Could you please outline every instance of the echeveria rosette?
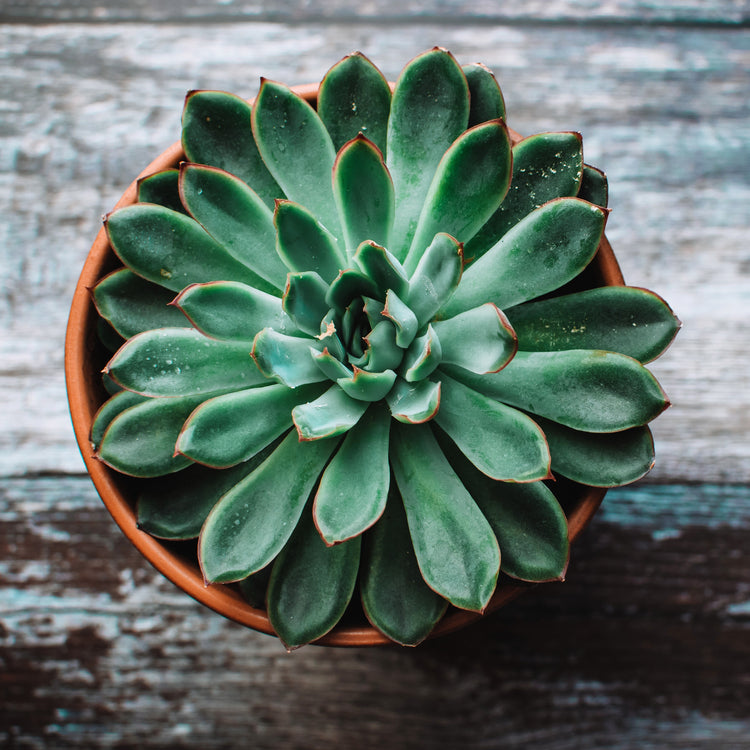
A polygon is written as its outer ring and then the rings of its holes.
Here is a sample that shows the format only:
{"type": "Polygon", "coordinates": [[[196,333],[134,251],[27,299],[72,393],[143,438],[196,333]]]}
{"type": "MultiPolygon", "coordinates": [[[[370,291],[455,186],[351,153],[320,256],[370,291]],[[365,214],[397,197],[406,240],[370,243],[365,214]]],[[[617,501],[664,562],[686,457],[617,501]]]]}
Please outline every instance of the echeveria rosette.
{"type": "Polygon", "coordinates": [[[111,328],[108,340],[126,339],[107,366],[105,377],[122,388],[101,408],[91,434],[99,458],[118,470],[144,479],[138,510],[141,527],[163,538],[199,538],[199,562],[207,582],[238,582],[251,603],[265,602],[273,627],[290,648],[320,638],[339,621],[359,580],[363,609],[372,624],[396,642],[414,644],[425,638],[448,605],[482,612],[495,590],[499,572],[530,582],[562,578],[568,561],[566,518],[546,481],[556,474],[590,485],[611,486],[632,481],[647,471],[654,457],[647,423],[668,405],[665,395],[643,364],[665,349],[679,325],[664,301],[646,290],[613,287],[553,296],[587,267],[600,244],[606,219],[606,179],[583,161],[579,134],[543,133],[512,145],[498,82],[483,65],[460,67],[449,53],[436,47],[409,62],[393,90],[366,57],[354,53],[333,67],[320,86],[317,111],[284,85],[265,80],[253,105],[223,92],[190,92],[183,115],[183,143],[188,162],[139,183],[139,203],[112,213],[105,221],[111,245],[126,266],[104,278],[92,292],[98,309],[111,328]]]}

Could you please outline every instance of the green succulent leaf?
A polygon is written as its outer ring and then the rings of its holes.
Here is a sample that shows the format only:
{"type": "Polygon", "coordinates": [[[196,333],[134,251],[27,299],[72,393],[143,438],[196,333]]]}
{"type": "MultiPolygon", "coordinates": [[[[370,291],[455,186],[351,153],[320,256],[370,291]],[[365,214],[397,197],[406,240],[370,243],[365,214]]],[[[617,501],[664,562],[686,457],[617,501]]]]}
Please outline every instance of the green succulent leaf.
{"type": "Polygon", "coordinates": [[[391,99],[391,89],[386,79],[367,57],[357,52],[344,58],[331,68],[323,79],[319,88],[317,108],[320,117],[327,129],[337,150],[361,132],[385,154],[387,128],[391,99]]]}
{"type": "Polygon", "coordinates": [[[90,435],[90,441],[94,450],[98,449],[105,432],[115,417],[130,407],[145,401],[148,397],[129,391],[120,391],[109,398],[96,413],[92,425],[90,435]]]}
{"type": "Polygon", "coordinates": [[[531,418],[515,409],[486,396],[441,373],[442,396],[440,408],[434,420],[454,441],[465,455],[480,471],[496,480],[519,482],[528,482],[547,478],[550,474],[550,451],[543,432],[531,418]]]}
{"type": "Polygon", "coordinates": [[[461,279],[463,260],[461,245],[450,235],[439,233],[434,239],[422,256],[411,278],[407,300],[407,304],[416,316],[421,327],[431,320],[453,295],[461,279]]]}
{"type": "Polygon", "coordinates": [[[174,454],[175,443],[185,421],[193,410],[204,400],[204,396],[192,396],[180,398],[152,398],[128,408],[115,417],[106,430],[99,446],[97,457],[108,465],[125,474],[138,477],[155,477],[179,471],[192,463],[188,458],[174,454]]]}
{"type": "Polygon", "coordinates": [[[292,411],[292,417],[301,441],[314,441],[342,434],[352,428],[360,420],[370,402],[352,398],[348,395],[337,385],[333,385],[324,393],[314,401],[296,406],[292,411]]]}
{"type": "Polygon", "coordinates": [[[126,339],[147,330],[164,327],[190,327],[189,321],[181,312],[170,305],[174,297],[173,293],[136,275],[127,269],[123,268],[106,275],[92,290],[92,296],[98,312],[114,329],[121,336],[126,339]]]}
{"type": "Polygon", "coordinates": [[[389,288],[386,295],[386,303],[380,314],[392,322],[396,329],[396,342],[399,347],[406,348],[411,344],[415,337],[419,327],[419,323],[416,316],[412,311],[398,296],[391,287],[389,288]]]}
{"type": "Polygon", "coordinates": [[[605,173],[598,169],[589,165],[584,165],[581,185],[578,193],[578,197],[597,205],[606,208],[608,204],[608,183],[605,173]]]}
{"type": "Polygon", "coordinates": [[[321,321],[320,326],[320,334],[316,337],[320,342],[324,350],[328,350],[331,355],[342,362],[346,357],[346,353],[337,326],[340,322],[339,318],[335,310],[331,309],[321,321]]]}
{"type": "Polygon", "coordinates": [[[216,468],[226,468],[248,460],[272,442],[292,426],[291,410],[297,405],[316,398],[323,392],[325,386],[318,384],[303,386],[293,389],[277,384],[235,392],[212,398],[205,402],[193,412],[185,424],[176,443],[176,451],[199,463],[216,468]]]}
{"type": "Polygon", "coordinates": [[[391,461],[395,479],[402,496],[416,557],[425,582],[436,592],[458,607],[475,611],[484,611],[495,589],[500,563],[500,553],[497,541],[488,523],[448,462],[427,425],[404,427],[398,424],[393,427],[391,441],[391,461]]]}
{"type": "Polygon", "coordinates": [[[167,169],[144,177],[137,181],[137,202],[157,204],[179,212],[186,213],[179,195],[179,169],[167,169]]]}
{"type": "Polygon", "coordinates": [[[315,271],[328,283],[334,280],[346,263],[344,256],[339,250],[335,237],[317,221],[314,215],[302,206],[290,201],[277,201],[273,222],[276,228],[276,248],[278,255],[291,272],[315,271]]]}
{"type": "Polygon", "coordinates": [[[268,587],[267,602],[269,619],[279,638],[289,650],[302,646],[323,636],[333,628],[345,612],[353,593],[359,568],[361,539],[357,537],[331,547],[322,540],[306,510],[292,536],[274,563],[268,587]]]}
{"type": "Polygon", "coordinates": [[[252,118],[252,131],[260,153],[269,170],[290,200],[307,208],[335,237],[340,238],[341,234],[331,183],[331,172],[336,154],[330,137],[323,123],[315,111],[306,101],[282,84],[262,79],[259,93],[254,104],[252,118]]]}
{"type": "Polygon", "coordinates": [[[445,317],[449,317],[487,302],[492,302],[501,309],[538,297],[560,287],[580,273],[595,255],[604,230],[606,214],[603,210],[577,198],[561,198],[545,204],[524,218],[484,255],[468,267],[457,290],[443,311],[445,317]]]}
{"type": "Polygon", "coordinates": [[[681,324],[665,301],[653,292],[637,288],[612,286],[587,290],[573,294],[525,303],[505,311],[519,338],[519,348],[526,351],[555,351],[573,349],[598,349],[622,353],[645,363],[657,358],[672,342],[681,324]]]}
{"type": "Polygon", "coordinates": [[[354,299],[362,296],[371,297],[377,296],[379,292],[373,281],[367,275],[353,268],[348,268],[340,272],[330,286],[326,298],[327,305],[342,314],[354,299]]]}
{"type": "Polygon", "coordinates": [[[413,272],[423,253],[436,234],[442,232],[452,236],[461,242],[469,241],[501,205],[510,184],[512,156],[508,132],[503,120],[493,120],[474,127],[457,138],[440,161],[425,199],[409,252],[404,263],[407,272],[413,272]]]}
{"type": "Polygon", "coordinates": [[[215,240],[192,218],[164,207],[151,204],[135,204],[114,211],[106,219],[105,224],[110,243],[118,256],[131,270],[140,276],[173,291],[178,292],[190,284],[213,281],[219,279],[230,279],[254,285],[258,283],[257,275],[234,257],[215,240]]]}
{"type": "Polygon", "coordinates": [[[557,198],[574,196],[578,193],[583,169],[582,140],[580,133],[563,132],[559,133],[542,133],[525,138],[514,146],[512,154],[513,162],[512,177],[508,194],[495,212],[474,236],[465,244],[465,256],[468,261],[481,257],[488,250],[507,232],[532,211],[547,202],[557,198]]]}
{"type": "Polygon", "coordinates": [[[96,334],[98,339],[108,352],[111,354],[115,353],[123,344],[126,340],[103,318],[98,318],[96,325],[96,334]]]}
{"type": "Polygon", "coordinates": [[[501,571],[507,575],[520,580],[538,582],[562,579],[568,564],[569,548],[567,519],[553,493],[543,482],[515,483],[494,481],[478,470],[443,432],[437,431],[436,437],[452,466],[490,524],[499,543],[502,554],[501,571]]]}
{"type": "Polygon", "coordinates": [[[623,431],[607,434],[583,432],[537,417],[536,419],[546,435],[552,456],[552,470],[554,474],[563,476],[585,485],[601,487],[615,487],[631,483],[643,477],[654,465],[654,449],[653,438],[647,426],[634,427],[623,431]]]}
{"type": "Polygon", "coordinates": [[[210,513],[202,529],[198,545],[200,565],[206,582],[227,582],[240,580],[262,569],[278,555],[290,537],[296,525],[319,476],[338,443],[338,440],[320,440],[312,442],[299,442],[296,432],[291,432],[262,464],[222,497],[210,513]]]}
{"type": "Polygon", "coordinates": [[[180,193],[184,204],[193,218],[220,244],[235,258],[257,274],[258,280],[255,285],[262,290],[279,295],[284,286],[287,270],[284,264],[274,251],[275,232],[272,213],[259,196],[243,181],[227,172],[214,167],[183,163],[180,169],[180,193]]]}
{"type": "Polygon", "coordinates": [[[172,303],[177,309],[181,310],[192,325],[208,337],[226,341],[240,341],[251,342],[259,331],[266,327],[272,327],[280,332],[289,333],[296,331],[294,323],[283,311],[281,301],[275,296],[238,282],[226,281],[217,281],[203,284],[190,285],[177,296],[172,303]]]}
{"type": "Polygon", "coordinates": [[[414,646],[424,640],[444,613],[448,602],[428,587],[421,575],[415,556],[402,500],[396,491],[389,497],[383,514],[377,523],[363,539],[362,562],[360,569],[360,584],[362,604],[368,620],[389,638],[403,645],[414,646]]]}
{"type": "Polygon", "coordinates": [[[435,415],[440,407],[441,393],[440,383],[422,380],[412,384],[398,377],[386,399],[392,415],[398,421],[409,424],[419,424],[431,420],[435,415]]]}
{"type": "Polygon", "coordinates": [[[243,597],[251,607],[259,609],[265,609],[265,605],[268,585],[272,570],[272,564],[270,564],[260,571],[238,582],[238,587],[243,597]]]}
{"type": "Polygon", "coordinates": [[[251,355],[260,372],[267,378],[274,378],[287,387],[292,388],[311,383],[316,383],[324,380],[325,376],[311,355],[311,351],[321,350],[322,346],[316,339],[282,334],[270,328],[266,328],[259,332],[254,339],[251,355]]]}
{"type": "Polygon", "coordinates": [[[479,374],[499,371],[512,359],[517,349],[516,335],[504,313],[490,302],[457,315],[447,320],[435,321],[432,325],[441,343],[442,355],[441,362],[454,364],[479,374]]]}
{"type": "Polygon", "coordinates": [[[143,485],[138,494],[137,507],[138,526],[144,531],[159,538],[178,540],[197,538],[209,513],[223,495],[231,489],[262,463],[276,447],[275,442],[257,454],[251,460],[229,469],[217,470],[197,465],[190,466],[177,474],[155,479],[143,485]]]}
{"type": "Polygon", "coordinates": [[[397,368],[401,363],[404,353],[397,343],[397,330],[394,324],[389,320],[381,320],[370,332],[365,338],[367,348],[360,361],[352,360],[352,364],[359,366],[372,372],[380,372],[397,368]]]}
{"type": "Polygon", "coordinates": [[[313,336],[318,336],[320,329],[320,322],[327,314],[329,309],[326,300],[326,295],[329,288],[317,272],[312,271],[289,274],[287,278],[287,284],[282,301],[283,310],[296,324],[299,330],[313,336]]]}
{"type": "Polygon", "coordinates": [[[323,473],[314,502],[313,511],[316,526],[323,540],[330,546],[360,534],[374,524],[383,512],[388,496],[390,481],[390,468],[388,457],[390,414],[381,406],[373,406],[346,435],[341,446],[323,473]]]}
{"type": "Polygon", "coordinates": [[[394,214],[394,193],[392,180],[383,160],[382,154],[373,143],[360,134],[341,148],[336,158],[333,169],[333,189],[337,207],[343,227],[345,244],[350,257],[361,243],[367,240],[387,247],[394,214]]]}
{"type": "Polygon", "coordinates": [[[498,82],[491,70],[481,63],[476,63],[463,66],[462,69],[466,77],[470,93],[470,111],[468,124],[470,128],[490,120],[505,118],[506,114],[504,98],[498,82]]]}
{"type": "Polygon", "coordinates": [[[427,330],[423,335],[415,338],[405,353],[401,368],[401,372],[405,380],[410,383],[422,380],[431,374],[440,364],[442,357],[441,343],[432,325],[428,325],[427,330]]]}
{"type": "Polygon", "coordinates": [[[402,262],[411,244],[419,216],[436,169],[444,153],[466,128],[469,115],[469,88],[462,70],[451,54],[442,49],[435,48],[418,56],[405,67],[396,84],[391,105],[387,139],[387,164],[394,183],[396,204],[391,251],[402,262]]]}
{"type": "Polygon", "coordinates": [[[336,381],[340,378],[352,378],[353,372],[342,363],[339,359],[334,356],[326,348],[321,352],[311,350],[311,353],[317,365],[328,379],[336,381]]]}
{"type": "Polygon", "coordinates": [[[477,375],[451,368],[451,374],[470,387],[493,398],[567,426],[587,432],[614,432],[646,424],[669,406],[669,401],[653,375],[635,359],[613,352],[581,350],[558,352],[519,352],[501,372],[485,375],[477,375]]]}
{"type": "Polygon", "coordinates": [[[192,91],[186,98],[182,119],[182,146],[189,161],[218,167],[236,176],[250,185],[270,209],[275,199],[284,197],[284,193],[271,175],[261,157],[255,142],[251,127],[252,109],[246,101],[234,95],[218,91],[192,91]]]}
{"type": "Polygon", "coordinates": [[[365,241],[358,248],[353,259],[356,266],[375,283],[377,289],[391,290],[404,299],[408,293],[409,280],[401,264],[387,249],[373,242],[365,241]]]}
{"type": "Polygon", "coordinates": [[[227,342],[210,339],[194,329],[176,328],[165,328],[145,332],[130,339],[110,361],[105,370],[113,379],[127,389],[149,396],[174,396],[205,395],[228,389],[248,388],[265,383],[265,379],[253,364],[247,342],[227,342]]]}
{"type": "Polygon", "coordinates": [[[392,370],[387,370],[376,372],[370,372],[355,367],[353,374],[338,378],[336,382],[347,395],[355,399],[370,402],[379,401],[387,395],[396,379],[396,373],[392,370]]]}

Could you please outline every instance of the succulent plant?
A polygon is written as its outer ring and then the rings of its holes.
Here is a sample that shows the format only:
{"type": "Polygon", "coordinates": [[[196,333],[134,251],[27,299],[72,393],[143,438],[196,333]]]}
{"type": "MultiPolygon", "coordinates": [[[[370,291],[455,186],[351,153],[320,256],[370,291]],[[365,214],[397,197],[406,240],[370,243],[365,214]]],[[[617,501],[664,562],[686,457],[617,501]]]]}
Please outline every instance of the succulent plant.
{"type": "Polygon", "coordinates": [[[606,177],[583,162],[580,134],[566,132],[511,139],[500,87],[484,65],[460,66],[448,52],[435,47],[409,62],[392,90],[376,66],[357,52],[329,70],[318,89],[317,110],[285,85],[263,79],[253,105],[227,92],[189,92],[182,117],[184,164],[140,180],[138,202],[105,217],[109,242],[123,264],[92,289],[104,340],[116,352],[104,370],[111,396],[95,418],[91,438],[97,457],[120,472],[139,478],[139,526],[159,538],[198,539],[198,558],[206,583],[238,582],[251,604],[266,607],[277,634],[290,649],[320,637],[340,621],[358,584],[363,611],[374,626],[398,643],[415,644],[427,636],[448,605],[482,612],[490,600],[500,573],[529,582],[562,579],[568,562],[567,520],[553,491],[555,476],[605,488],[633,481],[653,465],[653,443],[647,425],[669,402],[644,363],[662,353],[680,325],[665,302],[651,292],[622,286],[570,291],[601,245],[606,218],[606,177]]]}

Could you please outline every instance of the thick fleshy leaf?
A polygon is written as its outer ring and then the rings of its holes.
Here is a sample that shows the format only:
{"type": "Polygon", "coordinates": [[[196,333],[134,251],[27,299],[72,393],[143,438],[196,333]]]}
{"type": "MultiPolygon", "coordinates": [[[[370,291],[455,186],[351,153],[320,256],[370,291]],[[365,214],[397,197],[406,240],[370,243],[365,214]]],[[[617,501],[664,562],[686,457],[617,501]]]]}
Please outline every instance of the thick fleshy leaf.
{"type": "Polygon", "coordinates": [[[582,484],[601,487],[616,487],[633,482],[643,477],[652,468],[654,461],[654,445],[651,433],[647,426],[636,427],[615,433],[605,434],[582,432],[536,416],[536,419],[548,439],[552,456],[552,471],[582,484]]]}
{"type": "Polygon", "coordinates": [[[336,153],[328,132],[316,112],[306,101],[282,84],[262,79],[259,93],[254,104],[252,118],[252,131],[260,153],[269,170],[290,200],[305,207],[337,238],[342,238],[332,190],[331,173],[336,153]]]}
{"type": "Polygon", "coordinates": [[[267,602],[269,620],[279,638],[289,650],[306,644],[323,636],[333,628],[343,615],[353,594],[359,568],[361,539],[357,537],[332,547],[327,546],[316,530],[307,507],[293,535],[274,563],[268,587],[267,602]]]}
{"type": "Polygon", "coordinates": [[[507,129],[502,120],[494,120],[474,127],[463,133],[450,147],[441,160],[428,191],[410,249],[404,264],[408,273],[412,273],[426,248],[438,232],[448,233],[462,243],[470,240],[500,206],[510,184],[512,158],[510,141],[507,129]]]}
{"type": "Polygon", "coordinates": [[[563,579],[568,562],[569,548],[567,520],[555,496],[543,482],[513,483],[495,481],[478,471],[444,433],[437,431],[436,437],[452,466],[492,527],[501,549],[501,569],[503,573],[520,580],[537,582],[563,579]]]}
{"type": "Polygon", "coordinates": [[[325,376],[331,380],[336,380],[340,378],[348,378],[353,375],[353,371],[346,367],[341,361],[331,354],[326,347],[321,353],[311,349],[311,354],[314,360],[325,376]]]}
{"type": "Polygon", "coordinates": [[[431,420],[439,409],[441,396],[441,387],[439,382],[432,382],[428,380],[424,380],[413,383],[409,383],[399,377],[386,398],[392,415],[396,420],[409,424],[418,424],[431,420]]]}
{"type": "Polygon", "coordinates": [[[98,339],[109,353],[113,354],[125,343],[125,339],[103,318],[99,317],[96,323],[96,334],[98,339]]]}
{"type": "Polygon", "coordinates": [[[477,611],[485,609],[495,589],[500,563],[500,553],[497,541],[487,521],[447,461],[428,426],[410,426],[394,425],[391,438],[391,462],[396,482],[402,496],[417,560],[424,579],[430,587],[457,607],[477,611]]]}
{"type": "Polygon", "coordinates": [[[386,504],[390,482],[390,467],[388,457],[390,414],[382,405],[372,407],[346,435],[341,446],[322,475],[319,487],[315,497],[313,512],[316,527],[327,544],[335,544],[360,534],[374,524],[381,515],[386,504]]]}
{"type": "Polygon", "coordinates": [[[512,359],[517,349],[516,335],[508,320],[501,310],[490,302],[443,321],[435,321],[432,325],[441,343],[442,355],[442,362],[454,364],[479,374],[499,371],[512,359]]]}
{"type": "Polygon", "coordinates": [[[388,370],[376,372],[369,372],[355,367],[352,375],[338,378],[336,382],[347,395],[355,399],[369,402],[378,401],[385,397],[390,390],[396,378],[396,373],[392,370],[388,370]]]}
{"type": "Polygon", "coordinates": [[[292,412],[293,420],[301,441],[314,441],[342,434],[352,428],[362,416],[370,403],[366,401],[350,398],[338,385],[334,385],[314,401],[296,406],[292,412]]]}
{"type": "Polygon", "coordinates": [[[232,174],[243,180],[254,189],[268,207],[272,208],[275,199],[284,197],[283,192],[272,176],[261,158],[252,133],[251,124],[252,109],[248,103],[235,95],[218,91],[194,91],[189,93],[186,99],[182,117],[182,145],[189,161],[215,166],[232,174]]]}
{"type": "Polygon", "coordinates": [[[385,248],[372,242],[362,242],[354,256],[354,264],[371,279],[379,290],[392,290],[401,297],[405,298],[408,293],[409,280],[402,266],[396,258],[385,248]]]}
{"type": "Polygon", "coordinates": [[[378,522],[363,539],[362,564],[360,568],[360,584],[362,604],[368,620],[389,638],[403,645],[414,646],[423,641],[447,609],[447,602],[424,582],[415,557],[402,500],[397,491],[393,491],[388,499],[385,510],[378,522]]]}
{"type": "Polygon", "coordinates": [[[460,285],[444,309],[444,317],[449,317],[487,302],[492,302],[501,309],[538,297],[558,288],[576,276],[594,257],[603,233],[606,216],[605,211],[577,198],[561,198],[547,203],[535,210],[502,237],[499,242],[466,269],[460,285]]]}
{"type": "Polygon", "coordinates": [[[396,210],[390,250],[399,260],[403,260],[410,246],[421,210],[435,171],[444,153],[458,136],[466,129],[469,115],[469,88],[461,68],[449,52],[438,47],[418,56],[405,67],[397,81],[392,100],[387,139],[387,164],[393,179],[396,199],[396,210]]]}
{"type": "Polygon", "coordinates": [[[320,474],[337,444],[338,440],[320,440],[312,442],[299,442],[296,432],[291,432],[262,464],[221,498],[209,515],[202,529],[198,546],[201,569],[207,582],[227,582],[240,580],[262,569],[277,556],[288,540],[295,527],[320,474]]]}
{"type": "Polygon", "coordinates": [[[209,394],[228,389],[242,389],[266,383],[265,379],[255,366],[250,356],[250,348],[247,342],[226,342],[208,338],[194,329],[165,328],[145,332],[129,340],[109,362],[105,371],[125,388],[150,396],[180,396],[209,394]]]}
{"type": "Polygon", "coordinates": [[[487,222],[465,245],[465,256],[468,262],[481,256],[498,241],[501,237],[534,209],[551,200],[562,197],[574,196],[578,193],[583,166],[582,139],[580,133],[562,132],[558,133],[543,133],[531,136],[519,142],[513,149],[513,168],[509,191],[503,202],[487,222]]]}
{"type": "Polygon", "coordinates": [[[380,372],[397,368],[401,363],[404,353],[397,343],[397,333],[396,328],[390,320],[383,320],[375,326],[365,338],[367,349],[359,362],[352,359],[352,363],[372,372],[380,372]]]}
{"type": "Polygon", "coordinates": [[[249,474],[267,458],[276,446],[275,442],[248,461],[230,469],[217,470],[197,465],[191,466],[177,474],[155,479],[143,485],[138,495],[137,506],[138,527],[155,537],[176,540],[197,538],[208,514],[222,496],[249,474]]]}
{"type": "Polygon", "coordinates": [[[391,99],[390,86],[383,75],[370,60],[358,51],[345,57],[330,69],[322,80],[318,94],[317,110],[331,137],[337,151],[348,141],[362,133],[385,154],[387,126],[391,99]]]}
{"type": "Polygon", "coordinates": [[[430,245],[421,257],[411,278],[408,296],[406,302],[417,318],[421,327],[432,319],[439,309],[450,299],[460,282],[463,264],[462,246],[451,236],[444,234],[437,234],[430,245]]]}
{"type": "Polygon", "coordinates": [[[669,406],[669,401],[653,375],[635,359],[617,353],[585,350],[572,350],[561,352],[519,352],[503,370],[495,374],[477,375],[451,367],[451,374],[470,387],[493,398],[576,429],[588,432],[614,432],[646,424],[669,406]]]}
{"type": "Polygon", "coordinates": [[[272,327],[281,333],[291,333],[297,331],[294,322],[283,312],[281,301],[275,296],[238,282],[226,281],[218,281],[204,284],[191,285],[181,292],[174,300],[173,305],[184,313],[186,317],[196,328],[209,337],[222,340],[251,342],[259,331],[266,327],[272,327]]]}
{"type": "Polygon", "coordinates": [[[316,339],[284,335],[270,328],[266,328],[259,332],[254,339],[251,355],[261,373],[267,378],[275,378],[287,387],[292,388],[311,383],[316,383],[326,379],[313,358],[311,350],[322,350],[322,345],[316,339]]]}
{"type": "Polygon", "coordinates": [[[138,477],[155,477],[179,471],[192,463],[187,457],[174,455],[174,447],[181,428],[189,415],[201,402],[204,397],[191,396],[182,398],[153,398],[124,410],[111,423],[102,438],[97,457],[108,465],[125,474],[138,477]]]}
{"type": "Polygon", "coordinates": [[[238,582],[238,587],[243,597],[252,608],[265,609],[265,605],[268,585],[272,569],[271,563],[260,571],[238,582]]]}
{"type": "Polygon", "coordinates": [[[257,283],[257,275],[236,259],[204,230],[196,221],[185,215],[154,204],[136,204],[119,209],[107,216],[105,224],[110,243],[118,256],[135,273],[170,290],[178,292],[190,284],[229,279],[251,284],[257,283]]]}
{"type": "Polygon", "coordinates": [[[98,312],[125,339],[147,330],[164,327],[190,327],[189,321],[181,312],[170,305],[174,297],[174,293],[142,278],[124,268],[108,274],[92,289],[92,296],[98,312]]]}
{"type": "Polygon", "coordinates": [[[176,444],[176,450],[191,459],[209,467],[223,468],[235,465],[251,458],[292,426],[291,412],[296,405],[318,397],[326,387],[319,384],[292,389],[282,385],[274,384],[266,386],[227,394],[210,399],[197,408],[186,422],[176,444]]]}
{"type": "Polygon", "coordinates": [[[361,134],[341,147],[336,158],[333,169],[333,191],[343,230],[345,245],[350,258],[361,243],[367,240],[388,247],[394,212],[394,192],[392,180],[378,148],[361,134]]]}
{"type": "Polygon", "coordinates": [[[583,175],[580,188],[578,193],[578,197],[602,207],[607,207],[608,203],[608,182],[605,173],[598,169],[589,165],[584,165],[583,170],[583,175]]]}
{"type": "Polygon", "coordinates": [[[543,432],[532,419],[517,410],[475,391],[441,372],[442,395],[440,408],[435,417],[435,421],[454,441],[465,455],[480,471],[496,480],[519,482],[528,482],[548,478],[550,471],[550,452],[543,432]]]}
{"type": "Polygon", "coordinates": [[[164,206],[173,210],[185,213],[179,194],[179,169],[167,169],[147,176],[138,180],[137,185],[137,203],[152,203],[164,206]]]}
{"type": "MultiPolygon", "coordinates": [[[[287,284],[282,301],[283,309],[291,319],[295,322],[298,329],[312,336],[318,336],[320,332],[321,321],[325,318],[329,310],[326,300],[328,286],[315,271],[302,272],[304,273],[288,274],[287,284]]],[[[278,330],[277,326],[271,326],[278,330]]]]}
{"type": "Polygon", "coordinates": [[[419,324],[416,316],[413,312],[398,296],[393,289],[389,288],[386,297],[386,303],[381,312],[381,314],[392,322],[396,329],[396,342],[399,347],[406,348],[411,344],[418,330],[419,324]]]}
{"type": "Polygon", "coordinates": [[[519,348],[528,351],[554,351],[572,349],[597,349],[620,352],[646,363],[659,356],[673,340],[681,324],[665,301],[654,293],[643,289],[628,287],[602,287],[559,297],[525,303],[506,311],[519,339],[519,348]]]}
{"type": "Polygon", "coordinates": [[[506,117],[504,98],[499,85],[492,71],[481,63],[464,65],[462,69],[466,77],[470,93],[470,110],[468,126],[472,127],[487,121],[506,117]]]}
{"type": "Polygon", "coordinates": [[[346,357],[346,353],[342,341],[341,322],[339,317],[335,310],[331,309],[321,321],[320,326],[320,332],[316,338],[320,341],[324,351],[328,350],[331,355],[342,362],[346,357]]]}
{"type": "Polygon", "coordinates": [[[330,283],[346,265],[345,257],[339,250],[335,237],[319,223],[313,214],[301,205],[288,201],[277,201],[273,222],[276,228],[276,248],[278,255],[290,271],[295,272],[315,271],[327,282],[330,283]]]}
{"type": "Polygon", "coordinates": [[[274,250],[275,237],[273,215],[265,203],[244,181],[218,168],[192,164],[182,164],[180,170],[180,193],[184,204],[190,213],[206,230],[217,241],[235,258],[253,271],[264,283],[254,285],[264,290],[278,294],[284,287],[287,269],[274,250]]]}
{"type": "Polygon", "coordinates": [[[428,325],[426,332],[414,340],[405,353],[401,368],[401,372],[405,380],[410,383],[422,380],[431,374],[440,364],[442,357],[441,342],[432,326],[428,325]]]}
{"type": "Polygon", "coordinates": [[[349,268],[341,271],[332,283],[326,296],[326,302],[330,307],[336,309],[341,315],[356,297],[375,297],[379,291],[370,277],[355,269],[349,268]]]}
{"type": "Polygon", "coordinates": [[[130,407],[145,401],[148,397],[129,391],[120,391],[107,400],[97,412],[93,421],[90,433],[90,442],[94,450],[97,450],[100,444],[106,430],[113,420],[121,413],[130,407]]]}

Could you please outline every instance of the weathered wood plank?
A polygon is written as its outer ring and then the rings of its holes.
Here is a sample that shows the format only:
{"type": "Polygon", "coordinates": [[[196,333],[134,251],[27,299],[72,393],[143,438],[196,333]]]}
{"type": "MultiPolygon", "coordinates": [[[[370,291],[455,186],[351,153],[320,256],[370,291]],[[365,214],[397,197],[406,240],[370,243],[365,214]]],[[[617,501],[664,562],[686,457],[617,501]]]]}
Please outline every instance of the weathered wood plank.
{"type": "Polygon", "coordinates": [[[658,463],[651,480],[750,482],[750,370],[748,360],[747,290],[750,278],[746,215],[736,207],[750,204],[750,186],[744,165],[750,162],[747,73],[750,62],[750,37],[742,30],[602,28],[394,26],[384,35],[377,27],[319,23],[303,27],[282,24],[5,26],[0,69],[0,224],[5,251],[0,258],[0,388],[8,427],[0,435],[0,476],[42,471],[78,472],[83,469],[69,429],[62,377],[62,339],[72,287],[100,218],[144,164],[178,137],[182,98],[189,88],[224,88],[252,97],[260,74],[294,83],[319,79],[331,63],[355,47],[363,49],[393,78],[408,58],[439,41],[464,61],[482,59],[498,72],[506,94],[511,125],[520,131],[582,129],[588,160],[605,168],[611,178],[613,211],[607,228],[628,282],[663,293],[686,324],[668,356],[653,366],[676,405],[655,423],[658,463]]]}
{"type": "Polygon", "coordinates": [[[0,668],[4,688],[0,709],[0,743],[9,748],[133,747],[276,748],[316,747],[479,748],[503,747],[575,750],[649,748],[750,748],[750,702],[746,669],[750,652],[750,545],[750,490],[746,487],[670,486],[611,491],[598,518],[577,544],[566,584],[539,587],[469,631],[434,641],[414,650],[398,648],[336,650],[307,647],[287,656],[277,641],[229,623],[181,594],[143,562],[113,525],[87,479],[4,480],[0,492],[0,668]]]}
{"type": "Polygon", "coordinates": [[[149,2],[145,0],[118,0],[104,4],[89,0],[5,0],[0,11],[0,22],[112,22],[121,21],[192,22],[250,21],[303,23],[324,20],[370,22],[386,24],[408,21],[447,22],[466,21],[531,23],[564,22],[661,24],[665,23],[730,25],[746,22],[750,17],[747,4],[736,0],[714,0],[711,4],[695,0],[637,2],[633,0],[606,0],[602,2],[577,2],[573,0],[528,0],[499,3],[488,0],[431,0],[427,2],[386,0],[357,4],[339,0],[311,0],[303,3],[292,0],[279,0],[272,4],[248,0],[224,0],[220,3],[204,0],[149,2]]]}

